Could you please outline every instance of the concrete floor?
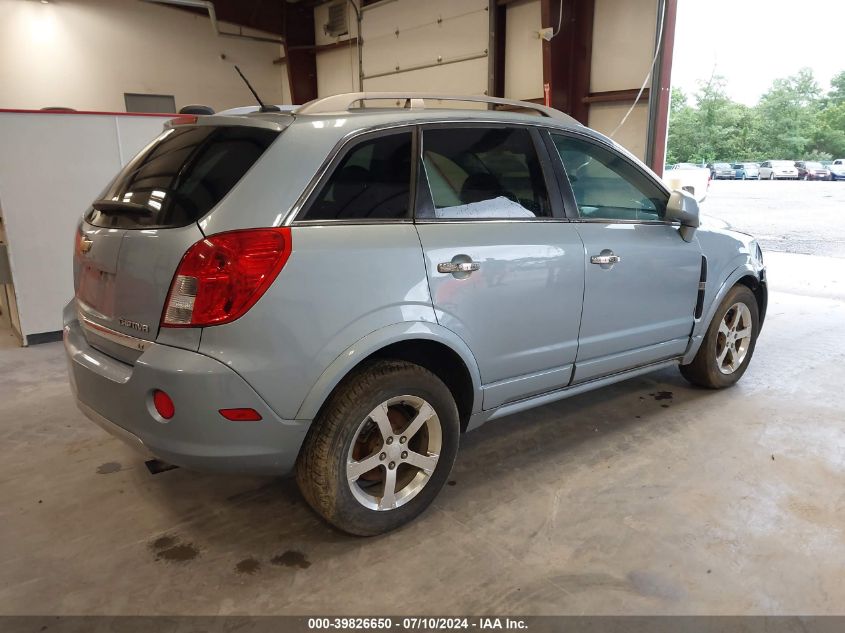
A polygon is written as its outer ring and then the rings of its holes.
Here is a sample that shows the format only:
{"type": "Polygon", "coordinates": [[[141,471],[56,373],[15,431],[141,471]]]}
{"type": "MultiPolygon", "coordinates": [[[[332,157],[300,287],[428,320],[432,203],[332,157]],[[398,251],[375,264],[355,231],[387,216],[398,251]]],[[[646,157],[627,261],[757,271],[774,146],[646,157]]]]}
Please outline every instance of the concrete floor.
{"type": "Polygon", "coordinates": [[[423,517],[400,531],[372,539],[350,538],[327,527],[307,509],[292,481],[214,476],[175,470],[152,476],[133,452],[84,419],[71,402],[60,343],[0,351],[0,614],[622,614],[845,614],[845,287],[845,259],[768,253],[772,291],[769,315],[750,368],[738,386],[718,393],[692,388],[672,369],[504,419],[465,437],[450,483],[423,517]]]}

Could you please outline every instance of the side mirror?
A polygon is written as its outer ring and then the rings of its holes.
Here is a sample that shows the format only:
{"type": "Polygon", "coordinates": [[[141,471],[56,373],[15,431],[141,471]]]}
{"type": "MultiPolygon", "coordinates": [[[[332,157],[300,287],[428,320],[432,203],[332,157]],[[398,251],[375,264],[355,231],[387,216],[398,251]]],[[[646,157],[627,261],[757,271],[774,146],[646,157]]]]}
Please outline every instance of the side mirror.
{"type": "Polygon", "coordinates": [[[665,219],[679,222],[681,225],[680,233],[683,239],[688,242],[692,240],[695,230],[700,224],[698,203],[695,197],[685,191],[677,190],[673,191],[667,204],[665,219]]]}

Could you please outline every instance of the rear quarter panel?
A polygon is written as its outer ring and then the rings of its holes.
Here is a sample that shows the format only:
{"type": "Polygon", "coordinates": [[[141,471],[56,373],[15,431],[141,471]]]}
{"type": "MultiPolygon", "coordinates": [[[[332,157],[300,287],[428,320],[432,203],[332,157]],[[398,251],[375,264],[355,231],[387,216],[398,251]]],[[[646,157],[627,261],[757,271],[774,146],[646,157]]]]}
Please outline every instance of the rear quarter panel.
{"type": "Polygon", "coordinates": [[[204,329],[199,351],[225,363],[245,378],[281,417],[294,418],[312,387],[335,359],[368,334],[396,323],[426,322],[436,324],[419,240],[413,223],[402,222],[397,224],[297,226],[292,227],[292,255],[270,289],[248,313],[233,323],[204,329]]]}

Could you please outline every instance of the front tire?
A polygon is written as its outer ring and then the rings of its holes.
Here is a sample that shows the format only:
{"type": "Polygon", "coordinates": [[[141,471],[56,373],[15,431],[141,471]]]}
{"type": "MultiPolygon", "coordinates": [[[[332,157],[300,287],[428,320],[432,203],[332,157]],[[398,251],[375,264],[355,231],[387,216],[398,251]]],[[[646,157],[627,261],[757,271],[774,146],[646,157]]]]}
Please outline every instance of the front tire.
{"type": "Polygon", "coordinates": [[[460,432],[459,414],[451,392],[439,378],[420,366],[397,360],[378,360],[358,369],[337,388],[314,421],[307,435],[296,464],[296,479],[302,494],[311,507],[327,521],[344,532],[362,536],[376,535],[395,529],[412,520],[427,508],[446,482],[457,454],[460,432]]]}
{"type": "Polygon", "coordinates": [[[706,388],[717,389],[728,387],[736,383],[745,372],[752,357],[759,331],[759,310],[756,298],[749,288],[741,284],[733,287],[727,294],[714,315],[700,348],[690,364],[680,366],[681,373],[689,382],[706,388]]]}

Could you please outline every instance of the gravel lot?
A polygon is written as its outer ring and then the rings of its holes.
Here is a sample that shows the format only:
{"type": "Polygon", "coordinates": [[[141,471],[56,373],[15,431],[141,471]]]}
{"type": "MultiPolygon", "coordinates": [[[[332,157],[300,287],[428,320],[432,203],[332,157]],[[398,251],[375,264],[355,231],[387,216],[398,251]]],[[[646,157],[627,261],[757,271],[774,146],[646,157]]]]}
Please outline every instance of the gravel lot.
{"type": "Polygon", "coordinates": [[[736,229],[757,236],[764,250],[845,258],[845,182],[761,181],[713,181],[701,209],[703,214],[724,220],[736,229]]]}

